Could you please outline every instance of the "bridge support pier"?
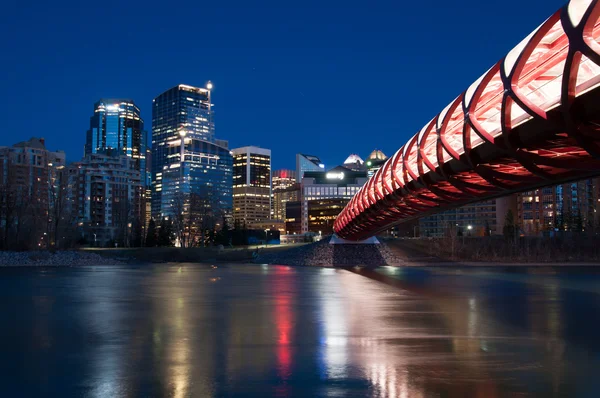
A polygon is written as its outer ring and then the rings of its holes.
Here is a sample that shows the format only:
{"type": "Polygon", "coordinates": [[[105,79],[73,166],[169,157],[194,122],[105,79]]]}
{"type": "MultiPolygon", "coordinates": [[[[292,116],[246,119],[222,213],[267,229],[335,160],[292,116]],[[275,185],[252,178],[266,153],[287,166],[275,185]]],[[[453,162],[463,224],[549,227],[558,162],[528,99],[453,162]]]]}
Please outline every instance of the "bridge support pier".
{"type": "Polygon", "coordinates": [[[364,240],[356,241],[348,240],[341,238],[335,234],[333,234],[330,240],[329,244],[335,245],[338,244],[381,244],[375,236],[368,238],[364,240]]]}

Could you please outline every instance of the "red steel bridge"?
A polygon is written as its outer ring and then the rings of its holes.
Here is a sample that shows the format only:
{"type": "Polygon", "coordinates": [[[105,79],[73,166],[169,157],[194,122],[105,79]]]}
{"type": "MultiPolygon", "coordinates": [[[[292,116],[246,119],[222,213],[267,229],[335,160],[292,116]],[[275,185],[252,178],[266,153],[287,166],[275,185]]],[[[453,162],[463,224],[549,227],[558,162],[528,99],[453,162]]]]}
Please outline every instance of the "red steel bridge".
{"type": "Polygon", "coordinates": [[[350,240],[362,240],[403,222],[478,201],[495,198],[548,185],[600,175],[600,0],[572,0],[535,30],[428,123],[396,152],[350,201],[334,222],[334,230],[338,236],[350,240]]]}

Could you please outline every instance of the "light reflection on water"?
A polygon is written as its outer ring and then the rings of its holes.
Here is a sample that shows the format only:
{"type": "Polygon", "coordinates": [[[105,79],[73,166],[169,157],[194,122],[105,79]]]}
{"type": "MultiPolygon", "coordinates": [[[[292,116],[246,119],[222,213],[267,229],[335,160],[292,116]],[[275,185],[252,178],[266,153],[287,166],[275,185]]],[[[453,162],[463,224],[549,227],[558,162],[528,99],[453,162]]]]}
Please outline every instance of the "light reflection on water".
{"type": "Polygon", "coordinates": [[[468,396],[491,397],[514,396],[594,396],[600,385],[595,373],[599,366],[598,320],[600,275],[594,270],[581,270],[568,275],[555,270],[520,271],[382,268],[375,270],[351,270],[240,265],[211,268],[187,265],[177,266],[116,267],[72,269],[0,269],[0,314],[4,320],[0,333],[0,369],[5,396],[117,397],[154,396],[188,397],[195,396],[320,396],[393,397],[468,396]]]}

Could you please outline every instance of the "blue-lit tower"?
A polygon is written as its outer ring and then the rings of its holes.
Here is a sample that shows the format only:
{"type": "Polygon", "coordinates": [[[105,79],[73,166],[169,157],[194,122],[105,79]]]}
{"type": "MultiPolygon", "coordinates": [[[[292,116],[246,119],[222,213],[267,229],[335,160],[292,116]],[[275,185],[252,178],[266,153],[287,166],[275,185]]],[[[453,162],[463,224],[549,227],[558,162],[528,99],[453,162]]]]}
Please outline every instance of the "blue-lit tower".
{"type": "Polygon", "coordinates": [[[124,155],[133,159],[132,166],[141,173],[142,181],[145,186],[149,185],[148,167],[146,163],[147,145],[147,134],[144,130],[144,123],[139,109],[131,99],[100,99],[94,106],[94,113],[90,120],[90,127],[87,133],[85,148],[85,155],[100,153],[116,156],[124,155]]]}
{"type": "Polygon", "coordinates": [[[205,89],[181,84],[166,91],[153,99],[152,117],[152,216],[157,219],[169,217],[180,211],[190,212],[197,211],[203,213],[202,217],[209,213],[218,226],[223,218],[231,216],[232,206],[232,157],[226,141],[216,139],[214,132],[213,107],[211,103],[211,86],[210,82],[205,89]]]}

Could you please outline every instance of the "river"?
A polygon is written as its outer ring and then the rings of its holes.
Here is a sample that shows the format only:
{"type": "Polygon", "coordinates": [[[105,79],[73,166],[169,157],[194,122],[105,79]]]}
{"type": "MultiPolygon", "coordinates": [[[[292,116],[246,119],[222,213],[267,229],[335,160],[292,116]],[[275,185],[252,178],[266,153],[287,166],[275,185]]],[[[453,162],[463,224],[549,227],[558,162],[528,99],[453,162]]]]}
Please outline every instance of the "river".
{"type": "Polygon", "coordinates": [[[402,268],[384,267],[373,270],[247,265],[220,265],[215,268],[192,264],[55,268],[0,268],[0,355],[1,395],[8,397],[50,396],[63,397],[358,397],[597,397],[600,391],[600,268],[402,268]]]}

